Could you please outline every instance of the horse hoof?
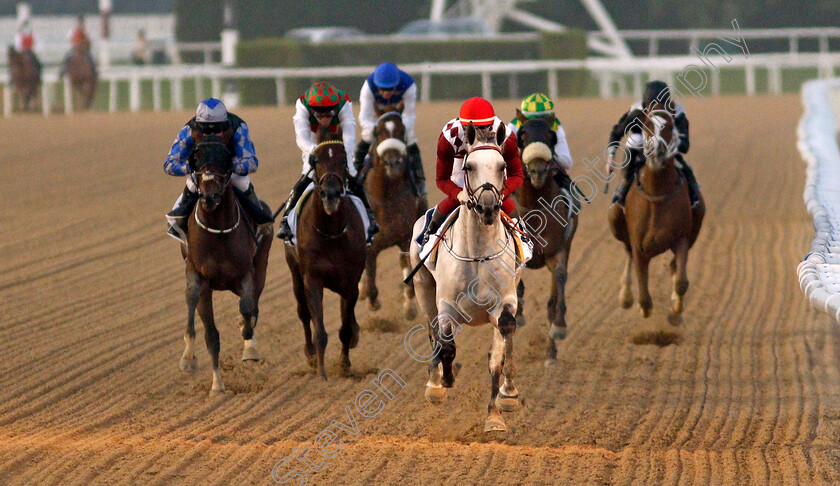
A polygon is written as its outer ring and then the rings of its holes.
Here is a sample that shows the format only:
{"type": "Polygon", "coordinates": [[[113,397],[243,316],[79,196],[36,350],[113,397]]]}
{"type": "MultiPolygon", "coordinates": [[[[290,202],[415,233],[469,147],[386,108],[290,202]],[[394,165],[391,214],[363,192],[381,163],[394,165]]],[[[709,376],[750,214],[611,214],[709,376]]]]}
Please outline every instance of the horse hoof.
{"type": "Polygon", "coordinates": [[[507,429],[504,420],[499,416],[491,416],[486,420],[484,428],[484,432],[501,431],[506,431],[507,429]]]}
{"type": "Polygon", "coordinates": [[[682,316],[679,314],[669,314],[667,317],[668,321],[670,325],[677,326],[681,324],[682,322],[682,316]]]}
{"type": "Polygon", "coordinates": [[[557,340],[562,340],[566,339],[567,335],[567,328],[564,326],[558,326],[552,324],[550,330],[550,338],[557,340]]]}
{"type": "Polygon", "coordinates": [[[368,307],[370,310],[377,311],[381,308],[381,301],[377,298],[375,299],[369,299],[368,302],[368,307]]]}
{"type": "Polygon", "coordinates": [[[505,397],[499,394],[495,400],[496,406],[501,410],[505,412],[512,412],[519,408],[520,404],[518,397],[505,397]]]}
{"type": "Polygon", "coordinates": [[[651,314],[651,308],[640,307],[640,312],[643,318],[648,318],[651,314]]]}
{"type": "Polygon", "coordinates": [[[253,347],[247,347],[243,349],[242,359],[243,362],[252,361],[259,361],[259,355],[257,349],[253,347]]]}
{"type": "Polygon", "coordinates": [[[559,361],[555,359],[546,359],[543,364],[545,368],[553,368],[559,366],[559,361]]]}
{"type": "Polygon", "coordinates": [[[526,323],[526,319],[523,314],[521,314],[516,316],[516,322],[517,328],[525,327],[526,323]]]}
{"type": "Polygon", "coordinates": [[[225,390],[223,389],[213,389],[211,388],[209,395],[210,398],[214,398],[221,397],[225,396],[225,390]]]}
{"type": "Polygon", "coordinates": [[[424,395],[426,400],[431,404],[438,405],[444,402],[447,398],[446,389],[442,387],[435,387],[427,386],[424,395]]]}
{"type": "Polygon", "coordinates": [[[197,369],[197,359],[195,355],[190,358],[182,357],[179,363],[180,368],[185,371],[191,371],[197,369]]]}

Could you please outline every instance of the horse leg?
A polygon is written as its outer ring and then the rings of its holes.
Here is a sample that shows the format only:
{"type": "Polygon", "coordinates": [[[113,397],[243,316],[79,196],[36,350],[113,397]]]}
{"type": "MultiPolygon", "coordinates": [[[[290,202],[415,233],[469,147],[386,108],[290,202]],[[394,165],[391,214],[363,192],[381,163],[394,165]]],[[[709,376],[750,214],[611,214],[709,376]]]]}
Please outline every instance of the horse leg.
{"type": "MultiPolygon", "coordinates": [[[[452,320],[448,318],[446,319],[436,319],[435,334],[436,341],[439,345],[440,349],[438,356],[441,362],[441,370],[442,374],[441,383],[444,388],[451,388],[454,384],[456,371],[453,368],[453,364],[457,351],[454,339],[457,333],[454,328],[452,320]]],[[[444,311],[445,315],[448,314],[444,311]]]]}
{"type": "Polygon", "coordinates": [[[633,259],[635,266],[639,287],[639,303],[642,316],[646,318],[650,316],[652,305],[652,300],[649,293],[648,280],[649,264],[650,260],[647,256],[643,255],[638,251],[633,252],[633,259]]]}
{"type": "Polygon", "coordinates": [[[499,327],[494,327],[494,331],[493,342],[488,353],[489,370],[491,379],[491,397],[488,406],[488,417],[485,422],[484,432],[497,431],[506,431],[506,426],[499,409],[496,404],[496,399],[499,393],[503,365],[505,346],[504,338],[501,333],[499,327]]]}
{"type": "MultiPolygon", "coordinates": [[[[403,293],[403,307],[404,315],[407,320],[414,320],[417,316],[418,310],[415,298],[415,289],[413,279],[406,284],[404,284],[403,293]]],[[[399,259],[403,277],[404,280],[411,271],[410,259],[407,253],[408,249],[408,244],[400,246],[401,252],[399,259]]]]}
{"type": "Polygon", "coordinates": [[[259,361],[259,356],[256,345],[255,330],[258,318],[258,313],[255,284],[254,280],[255,276],[251,271],[243,280],[241,284],[240,299],[240,315],[241,313],[240,327],[244,341],[242,358],[242,361],[259,361]]]}
{"type": "Polygon", "coordinates": [[[224,393],[225,389],[223,381],[221,376],[219,363],[220,343],[220,337],[214,321],[212,297],[212,291],[209,286],[205,284],[202,289],[197,309],[205,328],[205,342],[210,356],[213,369],[213,380],[210,393],[211,396],[224,393]]]}
{"type": "Polygon", "coordinates": [[[303,280],[300,274],[298,266],[290,266],[292,277],[293,290],[297,303],[297,314],[302,324],[305,336],[304,354],[311,369],[316,370],[315,352],[315,348],[312,340],[310,323],[311,317],[303,280]]]}
{"type": "Polygon", "coordinates": [[[351,363],[349,357],[349,350],[356,347],[359,341],[360,329],[355,317],[355,306],[358,300],[358,291],[356,287],[352,286],[348,295],[341,297],[341,314],[342,324],[339,333],[339,337],[342,344],[342,350],[341,365],[343,370],[346,375],[350,374],[351,363]]]}
{"type": "Polygon", "coordinates": [[[673,288],[671,297],[672,307],[672,313],[676,316],[680,315],[683,311],[683,297],[687,290],[689,284],[686,269],[689,243],[685,239],[681,239],[674,250],[674,258],[671,263],[671,268],[673,288]]]}
{"type": "Polygon", "coordinates": [[[327,379],[324,361],[328,338],[323,319],[323,287],[321,282],[313,279],[304,277],[306,299],[311,317],[311,322],[314,329],[314,341],[317,360],[317,372],[322,380],[327,379]]]}
{"type": "Polygon", "coordinates": [[[526,320],[524,316],[524,298],[525,288],[524,281],[520,279],[516,289],[517,295],[517,304],[516,321],[518,327],[524,327],[526,324],[526,320]]]}
{"type": "Polygon", "coordinates": [[[186,298],[188,309],[187,324],[184,336],[185,345],[185,349],[180,360],[179,365],[182,370],[195,370],[197,367],[197,360],[194,349],[195,334],[195,314],[202,290],[202,283],[197,273],[193,271],[188,271],[187,275],[186,298]]]}
{"type": "Polygon", "coordinates": [[[515,410],[519,405],[518,397],[519,393],[514,383],[514,379],[516,371],[513,359],[513,337],[516,330],[514,312],[511,304],[505,304],[497,322],[497,327],[503,339],[504,349],[502,368],[504,379],[498,394],[495,399],[495,404],[498,409],[509,412],[515,410]]]}
{"type": "Polygon", "coordinates": [[[634,299],[632,289],[631,271],[633,263],[633,259],[631,249],[628,247],[626,251],[627,258],[624,271],[621,280],[621,287],[619,297],[619,303],[622,308],[627,309],[631,307],[634,299]]]}
{"type": "Polygon", "coordinates": [[[567,334],[567,324],[565,318],[566,309],[565,294],[565,287],[568,275],[567,273],[568,253],[567,249],[562,249],[554,258],[554,262],[552,272],[552,297],[555,301],[554,311],[555,319],[551,321],[549,336],[551,340],[561,340],[566,338],[567,334]]]}
{"type": "MultiPolygon", "coordinates": [[[[366,294],[368,301],[368,308],[375,311],[379,310],[381,307],[381,303],[378,297],[378,289],[376,286],[376,275],[378,251],[370,250],[367,253],[366,264],[364,273],[366,278],[366,294]]],[[[362,285],[360,281],[360,287],[362,285]]]]}

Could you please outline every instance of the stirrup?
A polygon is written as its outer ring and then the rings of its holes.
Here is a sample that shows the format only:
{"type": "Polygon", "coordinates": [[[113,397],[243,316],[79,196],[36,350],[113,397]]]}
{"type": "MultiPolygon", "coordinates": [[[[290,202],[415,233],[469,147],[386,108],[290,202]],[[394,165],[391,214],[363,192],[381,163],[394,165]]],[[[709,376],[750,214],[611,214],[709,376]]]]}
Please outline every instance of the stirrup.
{"type": "Polygon", "coordinates": [[[276,237],[279,239],[288,241],[293,237],[292,233],[286,217],[284,216],[280,223],[280,227],[277,232],[276,237]]]}
{"type": "Polygon", "coordinates": [[[168,227],[167,231],[167,235],[186,245],[187,243],[187,237],[186,233],[179,223],[179,219],[183,219],[186,217],[179,218],[171,216],[167,214],[166,216],[168,227]]]}

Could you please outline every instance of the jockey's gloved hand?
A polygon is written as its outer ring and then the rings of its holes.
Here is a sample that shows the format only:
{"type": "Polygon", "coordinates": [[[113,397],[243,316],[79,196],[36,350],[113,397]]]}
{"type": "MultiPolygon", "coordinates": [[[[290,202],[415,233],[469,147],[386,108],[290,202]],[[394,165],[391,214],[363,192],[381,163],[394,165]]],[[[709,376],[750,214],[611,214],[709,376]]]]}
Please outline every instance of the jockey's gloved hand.
{"type": "Polygon", "coordinates": [[[314,169],[316,163],[316,160],[314,154],[315,153],[310,153],[309,156],[308,163],[311,170],[315,170],[314,169]]]}

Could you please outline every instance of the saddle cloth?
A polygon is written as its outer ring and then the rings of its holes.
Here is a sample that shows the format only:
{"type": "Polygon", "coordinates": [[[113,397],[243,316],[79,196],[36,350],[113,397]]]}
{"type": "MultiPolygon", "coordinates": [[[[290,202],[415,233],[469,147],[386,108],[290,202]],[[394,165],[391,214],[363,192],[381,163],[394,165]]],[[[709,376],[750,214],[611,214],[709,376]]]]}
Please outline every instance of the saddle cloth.
{"type": "MultiPolygon", "coordinates": [[[[305,190],[294,209],[289,214],[287,220],[292,233],[291,245],[294,246],[297,244],[297,223],[300,216],[300,212],[307,201],[314,191],[314,183],[310,183],[305,190]]],[[[348,193],[347,195],[355,206],[363,222],[365,234],[367,234],[370,223],[363,202],[357,197],[348,193]]]]}

